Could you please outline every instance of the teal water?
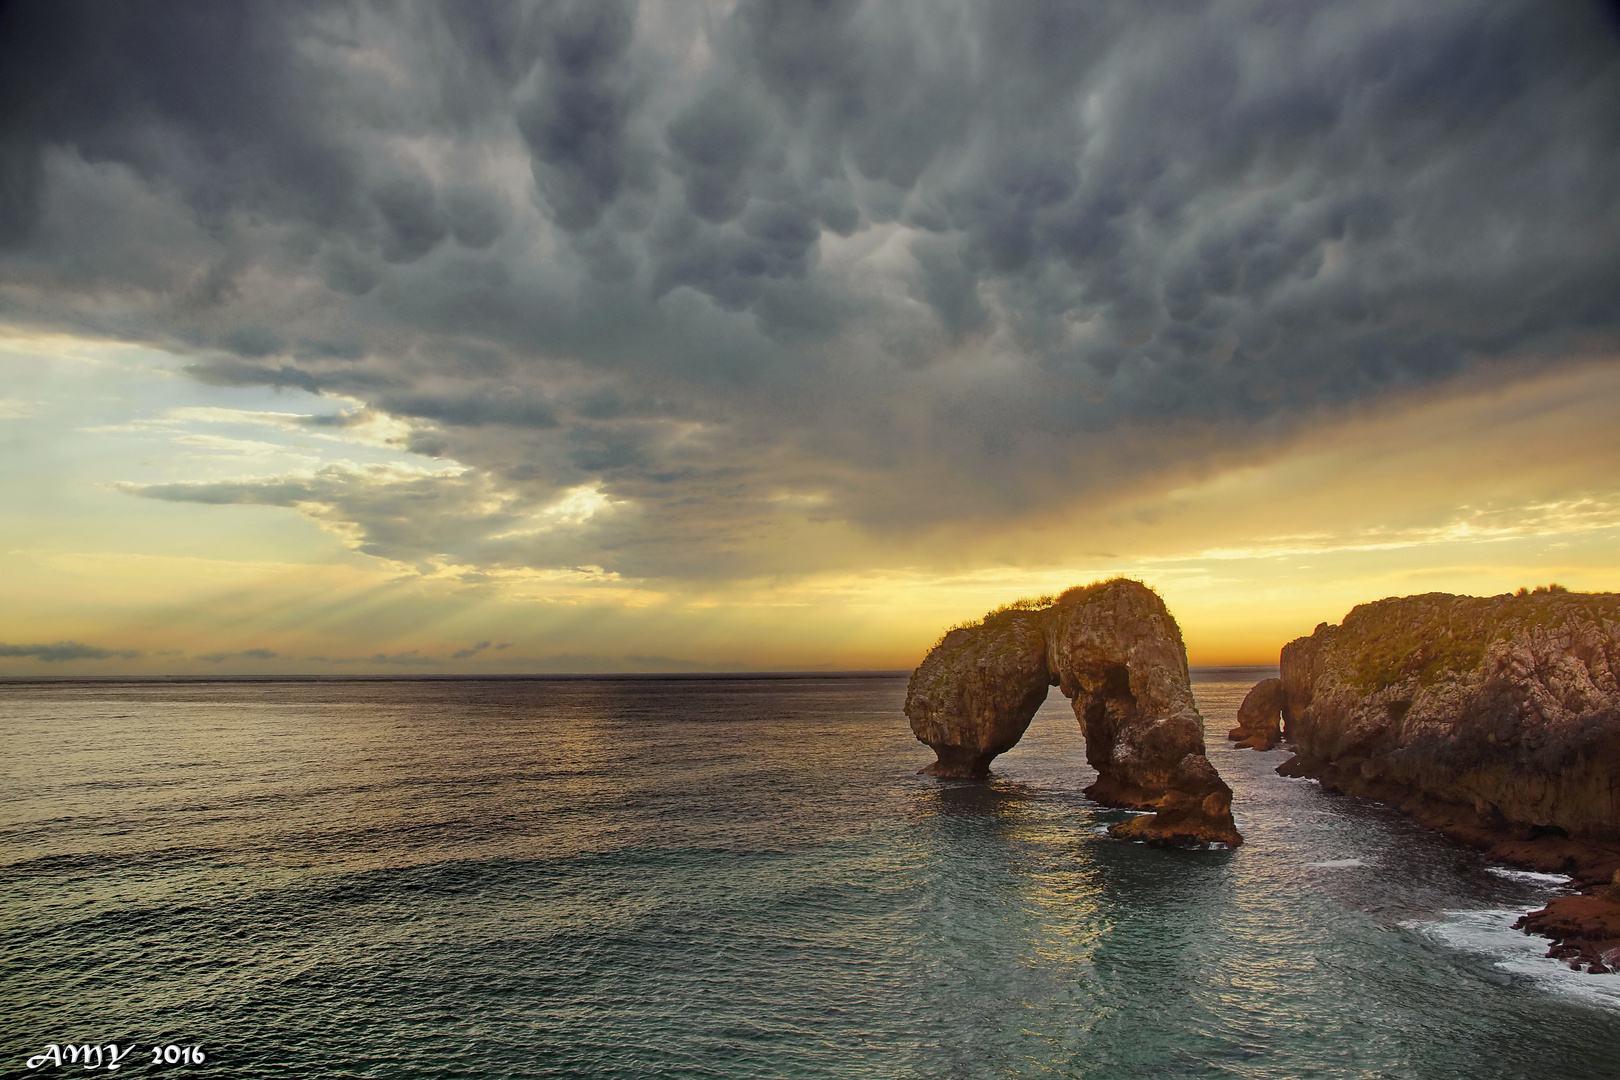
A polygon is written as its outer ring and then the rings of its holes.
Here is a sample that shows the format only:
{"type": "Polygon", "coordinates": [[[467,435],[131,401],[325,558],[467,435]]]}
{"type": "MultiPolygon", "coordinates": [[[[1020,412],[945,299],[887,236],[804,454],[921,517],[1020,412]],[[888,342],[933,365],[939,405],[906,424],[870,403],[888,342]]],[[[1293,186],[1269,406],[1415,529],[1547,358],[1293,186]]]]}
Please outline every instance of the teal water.
{"type": "Polygon", "coordinates": [[[33,1076],[25,1061],[51,1042],[137,1045],[120,1075],[432,1077],[1620,1077],[1620,978],[1570,973],[1509,923],[1557,891],[1557,879],[1509,873],[1383,809],[1273,774],[1282,752],[1231,751],[1223,735],[1256,671],[1202,671],[1194,680],[1213,762],[1233,787],[1246,845],[1234,851],[1167,851],[1111,840],[1098,831],[1121,817],[1079,793],[1092,778],[1068,704],[1054,694],[988,785],[917,777],[931,757],[905,727],[903,678],[0,684],[0,727],[8,748],[0,823],[0,1071],[33,1076]],[[202,1046],[204,1066],[152,1066],[151,1045],[202,1046]]]}

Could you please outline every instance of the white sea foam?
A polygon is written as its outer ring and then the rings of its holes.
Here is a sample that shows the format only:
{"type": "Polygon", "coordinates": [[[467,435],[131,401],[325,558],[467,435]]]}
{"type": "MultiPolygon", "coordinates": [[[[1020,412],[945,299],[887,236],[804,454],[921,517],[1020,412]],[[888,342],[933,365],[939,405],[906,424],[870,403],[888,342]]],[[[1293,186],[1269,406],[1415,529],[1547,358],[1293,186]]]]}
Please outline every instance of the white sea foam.
{"type": "Polygon", "coordinates": [[[1343,859],[1309,862],[1304,865],[1309,867],[1324,868],[1348,868],[1365,867],[1369,864],[1358,858],[1347,858],[1343,859]]]}
{"type": "Polygon", "coordinates": [[[1308,777],[1285,776],[1278,774],[1281,779],[1292,782],[1315,784],[1320,785],[1320,780],[1316,778],[1308,777]]]}
{"type": "Polygon", "coordinates": [[[1565,962],[1545,957],[1548,940],[1512,929],[1512,924],[1523,912],[1513,909],[1446,912],[1444,918],[1435,922],[1410,922],[1402,925],[1423,933],[1449,947],[1493,960],[1494,967],[1525,983],[1558,995],[1610,1010],[1620,1011],[1620,977],[1612,975],[1594,975],[1570,969],[1565,962]]]}
{"type": "Polygon", "coordinates": [[[1542,873],[1538,872],[1496,867],[1487,867],[1488,872],[1505,878],[1528,883],[1561,887],[1569,886],[1573,880],[1569,875],[1542,873]]]}

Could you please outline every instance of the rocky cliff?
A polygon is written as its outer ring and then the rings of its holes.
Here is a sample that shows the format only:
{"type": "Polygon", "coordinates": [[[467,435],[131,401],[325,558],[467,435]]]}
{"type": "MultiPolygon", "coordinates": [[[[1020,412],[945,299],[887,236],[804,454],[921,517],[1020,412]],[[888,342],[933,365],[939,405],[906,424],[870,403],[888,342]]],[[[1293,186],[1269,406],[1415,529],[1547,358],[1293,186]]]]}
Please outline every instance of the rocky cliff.
{"type": "Polygon", "coordinates": [[[1238,747],[1266,751],[1273,749],[1282,741],[1281,716],[1284,699],[1284,688],[1281,678],[1271,678],[1257,683],[1246,695],[1239,709],[1237,726],[1229,731],[1228,738],[1238,743],[1238,747]]]}
{"type": "Polygon", "coordinates": [[[1355,607],[1338,627],[1325,624],[1281,650],[1282,713],[1297,755],[1278,768],[1285,775],[1317,777],[1328,788],[1391,802],[1434,827],[1510,862],[1573,873],[1587,882],[1607,880],[1620,858],[1620,594],[1570,594],[1555,590],[1480,598],[1436,593],[1381,601],[1355,607]]]}
{"type": "Polygon", "coordinates": [[[1231,791],[1205,758],[1202,721],[1193,704],[1184,647],[1178,626],[1156,593],[1136,581],[1118,579],[1068,591],[1049,603],[993,613],[975,626],[952,629],[928,655],[909,681],[905,712],[918,739],[936,750],[937,760],[922,771],[939,777],[978,778],[986,776],[992,759],[1016,744],[1053,684],[1071,701],[1085,738],[1087,759],[1099,776],[1085,793],[1103,804],[1157,812],[1113,827],[1114,834],[1161,843],[1241,843],[1230,812],[1231,791]]]}

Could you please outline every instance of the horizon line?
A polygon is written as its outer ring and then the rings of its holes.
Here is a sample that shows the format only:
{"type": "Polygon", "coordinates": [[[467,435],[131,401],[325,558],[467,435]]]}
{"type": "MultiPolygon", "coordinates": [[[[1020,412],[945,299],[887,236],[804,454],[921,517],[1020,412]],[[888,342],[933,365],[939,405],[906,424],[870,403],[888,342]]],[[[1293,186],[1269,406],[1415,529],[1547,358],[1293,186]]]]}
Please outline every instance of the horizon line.
{"type": "MultiPolygon", "coordinates": [[[[454,681],[572,681],[595,680],[725,680],[729,681],[810,679],[909,678],[915,669],[851,669],[843,670],[709,671],[627,672],[384,673],[180,674],[74,674],[0,675],[0,684],[93,682],[98,683],[339,682],[454,681]]],[[[1278,664],[1189,664],[1189,672],[1277,670],[1278,664]]]]}

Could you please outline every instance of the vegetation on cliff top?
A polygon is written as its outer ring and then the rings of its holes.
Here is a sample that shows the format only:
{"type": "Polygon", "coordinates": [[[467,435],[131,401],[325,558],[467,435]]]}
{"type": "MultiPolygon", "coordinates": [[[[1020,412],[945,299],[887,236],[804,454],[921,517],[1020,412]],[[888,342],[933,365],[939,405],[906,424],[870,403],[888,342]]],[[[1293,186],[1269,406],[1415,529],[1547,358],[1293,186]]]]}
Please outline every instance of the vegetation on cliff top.
{"type": "Polygon", "coordinates": [[[958,630],[973,629],[1008,620],[1014,613],[1043,611],[1119,581],[1129,581],[1157,594],[1151,586],[1132,578],[1120,576],[1112,578],[1101,579],[1082,586],[1074,586],[1057,595],[1048,594],[1036,597],[1020,598],[998,607],[978,618],[961,622],[948,627],[933,644],[930,650],[938,648],[949,634],[958,630]]]}
{"type": "Polygon", "coordinates": [[[1449,627],[1422,626],[1400,634],[1386,634],[1373,627],[1354,654],[1352,684],[1365,693],[1375,693],[1415,675],[1423,687],[1476,668],[1484,656],[1486,642],[1480,639],[1455,637],[1449,627]]]}
{"type": "Polygon", "coordinates": [[[1347,616],[1340,631],[1340,647],[1349,658],[1347,681],[1363,693],[1376,693],[1415,676],[1421,688],[1477,670],[1492,642],[1508,639],[1528,629],[1556,630],[1578,615],[1600,622],[1606,614],[1613,615],[1613,605],[1602,602],[1610,594],[1575,594],[1555,583],[1492,597],[1457,597],[1446,593],[1387,599],[1355,607],[1347,616]],[[1454,601],[1468,601],[1460,609],[1454,601]]]}

